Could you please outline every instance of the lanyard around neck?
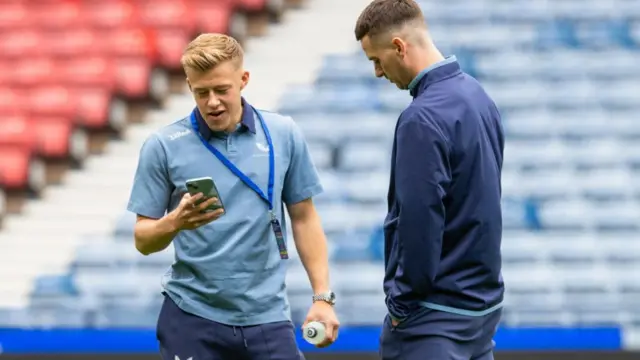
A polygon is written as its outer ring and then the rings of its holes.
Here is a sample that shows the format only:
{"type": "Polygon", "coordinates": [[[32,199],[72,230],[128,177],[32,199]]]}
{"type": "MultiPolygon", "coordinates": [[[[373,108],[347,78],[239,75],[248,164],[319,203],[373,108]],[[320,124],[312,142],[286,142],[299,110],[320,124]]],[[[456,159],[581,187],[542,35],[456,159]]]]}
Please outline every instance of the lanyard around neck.
{"type": "Polygon", "coordinates": [[[195,108],[190,117],[191,122],[193,129],[205,147],[221,162],[236,176],[261,197],[268,204],[272,217],[274,205],[273,202],[274,178],[275,176],[274,151],[271,137],[265,122],[261,114],[254,108],[249,106],[256,115],[261,125],[267,142],[269,153],[269,169],[267,193],[266,195],[255,182],[254,182],[239,169],[226,157],[217,149],[213,146],[202,136],[196,115],[198,110],[195,108]]]}

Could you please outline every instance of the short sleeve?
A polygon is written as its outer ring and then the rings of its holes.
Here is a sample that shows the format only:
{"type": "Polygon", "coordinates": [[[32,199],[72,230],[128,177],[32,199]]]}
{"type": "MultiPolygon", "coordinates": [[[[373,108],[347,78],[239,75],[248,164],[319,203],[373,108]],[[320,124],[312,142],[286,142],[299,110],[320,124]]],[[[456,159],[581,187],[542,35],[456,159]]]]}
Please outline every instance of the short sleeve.
{"type": "Polygon", "coordinates": [[[289,205],[294,204],[321,194],[323,190],[318,173],[305,140],[303,133],[296,123],[292,121],[290,129],[290,155],[291,157],[289,166],[286,173],[283,192],[283,201],[289,205]]]}
{"type": "Polygon", "coordinates": [[[127,208],[130,211],[139,215],[151,218],[160,218],[164,216],[169,205],[172,191],[172,185],[168,175],[167,158],[165,150],[157,136],[153,135],[146,139],[140,150],[139,157],[132,188],[127,208]]]}

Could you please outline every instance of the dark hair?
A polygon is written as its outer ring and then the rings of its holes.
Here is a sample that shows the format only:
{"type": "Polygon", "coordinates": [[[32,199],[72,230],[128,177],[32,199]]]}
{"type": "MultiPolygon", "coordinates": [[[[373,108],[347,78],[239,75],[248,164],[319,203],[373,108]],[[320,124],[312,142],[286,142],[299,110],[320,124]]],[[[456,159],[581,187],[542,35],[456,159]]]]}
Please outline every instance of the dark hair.
{"type": "Polygon", "coordinates": [[[412,0],[373,0],[361,13],[356,23],[355,30],[355,37],[358,42],[367,35],[371,37],[399,26],[411,21],[419,20],[424,24],[424,18],[419,4],[412,0]]]}

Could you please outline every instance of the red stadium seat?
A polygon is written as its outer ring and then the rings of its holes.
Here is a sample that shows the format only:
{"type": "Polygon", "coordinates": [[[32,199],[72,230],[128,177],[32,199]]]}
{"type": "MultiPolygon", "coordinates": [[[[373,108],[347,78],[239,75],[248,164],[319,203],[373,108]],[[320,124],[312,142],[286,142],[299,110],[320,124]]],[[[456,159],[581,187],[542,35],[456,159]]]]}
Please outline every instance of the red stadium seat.
{"type": "Polygon", "coordinates": [[[193,12],[194,22],[197,24],[199,31],[204,32],[225,33],[229,30],[231,17],[234,9],[235,0],[222,0],[218,1],[196,0],[190,0],[190,7],[198,10],[193,12]]]}
{"type": "Polygon", "coordinates": [[[198,24],[191,10],[189,2],[184,0],[141,0],[136,1],[137,11],[142,24],[153,29],[156,41],[158,65],[174,70],[179,68],[180,59],[182,52],[192,36],[198,31],[198,24]]]}
{"type": "Polygon", "coordinates": [[[108,56],[113,60],[115,81],[118,92],[126,97],[133,98],[143,98],[149,91],[149,80],[152,69],[157,64],[158,60],[156,44],[154,35],[152,31],[139,28],[120,28],[99,33],[104,45],[102,49],[101,55],[108,56]]]}
{"type": "Polygon", "coordinates": [[[183,0],[138,0],[135,2],[140,23],[145,26],[155,29],[180,29],[189,32],[191,35],[197,31],[197,24],[193,22],[193,9],[190,8],[188,2],[183,0]]]}
{"type": "Polygon", "coordinates": [[[23,58],[25,53],[31,56],[37,56],[43,54],[45,50],[43,46],[44,43],[41,32],[34,29],[28,28],[14,28],[4,31],[0,31],[0,57],[7,58],[23,58]]]}
{"type": "Polygon", "coordinates": [[[0,114],[0,147],[5,147],[13,146],[21,148],[28,148],[37,155],[49,159],[53,159],[66,158],[70,156],[77,157],[82,157],[86,155],[87,149],[76,139],[82,135],[76,135],[73,144],[71,138],[74,133],[74,125],[69,119],[56,117],[41,117],[29,120],[26,116],[16,115],[4,115],[0,114]]]}
{"type": "Polygon", "coordinates": [[[8,190],[27,190],[29,187],[29,174],[30,170],[31,154],[29,150],[17,147],[5,147],[0,144],[0,186],[8,190]]]}
{"type": "MultiPolygon", "coordinates": [[[[14,114],[20,112],[22,98],[17,90],[4,85],[0,87],[0,113],[7,114],[14,114]]],[[[0,83],[1,84],[5,83],[0,83]]]]}
{"type": "Polygon", "coordinates": [[[173,29],[158,29],[156,33],[158,53],[158,64],[161,66],[172,70],[181,69],[180,64],[180,60],[183,52],[186,46],[191,40],[191,34],[185,30],[173,29]]]}
{"type": "MultiPolygon", "coordinates": [[[[14,61],[0,57],[0,86],[9,86],[9,84],[13,83],[15,78],[14,74],[12,70],[15,65],[15,61],[14,61]]],[[[0,109],[1,111],[1,106],[0,109]]]]}
{"type": "Polygon", "coordinates": [[[140,57],[144,57],[152,61],[156,60],[157,50],[155,40],[155,35],[153,31],[139,27],[122,27],[115,29],[96,33],[101,39],[101,45],[100,49],[94,49],[91,51],[104,51],[104,53],[113,56],[140,57]]]}
{"type": "Polygon", "coordinates": [[[43,30],[41,37],[43,39],[41,45],[48,55],[59,57],[68,57],[77,56],[81,54],[89,53],[102,46],[103,39],[97,36],[93,29],[86,27],[80,27],[71,26],[53,30],[43,30]]]}
{"type": "Polygon", "coordinates": [[[14,61],[12,72],[11,71],[12,76],[6,84],[10,84],[14,86],[18,86],[22,88],[27,87],[55,83],[59,77],[59,69],[50,57],[38,56],[40,57],[33,57],[24,61],[14,61]]]}
{"type": "Polygon", "coordinates": [[[107,1],[101,0],[83,0],[83,16],[86,22],[96,28],[100,29],[122,27],[129,27],[137,25],[137,21],[138,15],[135,6],[130,1],[124,0],[111,0],[107,1]]]}
{"type": "Polygon", "coordinates": [[[48,85],[40,85],[31,87],[28,91],[22,91],[18,92],[20,110],[31,117],[47,117],[52,116],[70,118],[74,118],[77,113],[77,109],[74,103],[74,99],[66,86],[55,84],[48,85]]]}
{"type": "Polygon", "coordinates": [[[81,4],[80,2],[72,0],[38,0],[37,5],[35,4],[29,7],[29,14],[32,26],[43,29],[50,29],[65,28],[74,25],[80,25],[84,20],[81,4]]]}
{"type": "Polygon", "coordinates": [[[86,135],[83,131],[74,128],[74,124],[67,119],[51,117],[52,118],[41,118],[33,119],[27,122],[29,127],[35,133],[31,134],[36,138],[36,152],[44,158],[53,159],[62,159],[71,158],[77,161],[84,159],[88,152],[88,144],[86,135]]]}
{"type": "Polygon", "coordinates": [[[126,124],[126,114],[122,114],[122,111],[112,112],[113,102],[113,95],[109,90],[98,87],[89,87],[79,86],[77,87],[67,87],[68,94],[73,100],[75,110],[76,108],[77,121],[83,126],[90,129],[108,129],[121,130],[126,124]]]}
{"type": "Polygon", "coordinates": [[[25,117],[17,115],[4,115],[0,114],[0,147],[5,148],[13,147],[22,149],[26,149],[30,152],[36,150],[37,145],[36,137],[32,135],[34,129],[29,127],[29,123],[25,117]]]}
{"type": "Polygon", "coordinates": [[[128,98],[143,98],[149,91],[149,83],[152,67],[151,63],[147,59],[140,57],[123,57],[114,59],[115,65],[115,69],[114,73],[115,79],[119,92],[128,98]]]}
{"type": "Polygon", "coordinates": [[[73,85],[89,85],[104,88],[114,92],[116,88],[116,78],[115,80],[116,71],[113,59],[103,56],[88,55],[86,56],[79,56],[67,59],[61,59],[55,62],[57,76],[56,79],[59,83],[73,85]]]}
{"type": "Polygon", "coordinates": [[[29,14],[29,6],[22,2],[6,2],[2,1],[0,4],[0,32],[11,29],[19,28],[27,26],[31,23],[31,18],[29,14]]]}
{"type": "Polygon", "coordinates": [[[118,116],[117,119],[111,119],[109,114],[113,95],[109,89],[103,86],[62,84],[39,85],[31,87],[27,90],[0,88],[0,112],[4,107],[7,111],[18,112],[35,119],[52,117],[59,118],[64,118],[81,126],[92,129],[121,128],[122,124],[122,116],[118,116]],[[117,125],[111,122],[117,120],[117,125]]]}

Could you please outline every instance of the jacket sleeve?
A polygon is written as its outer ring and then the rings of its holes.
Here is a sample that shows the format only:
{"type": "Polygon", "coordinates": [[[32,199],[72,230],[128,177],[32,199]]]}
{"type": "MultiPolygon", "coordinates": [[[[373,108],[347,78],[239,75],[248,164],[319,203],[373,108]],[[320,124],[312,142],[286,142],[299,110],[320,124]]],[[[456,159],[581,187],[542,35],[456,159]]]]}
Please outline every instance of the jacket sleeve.
{"type": "Polygon", "coordinates": [[[429,118],[422,114],[413,113],[401,118],[396,133],[397,142],[395,182],[396,197],[399,205],[399,217],[396,230],[400,248],[400,260],[396,283],[396,291],[386,300],[390,315],[398,320],[406,318],[418,308],[420,302],[432,289],[439,265],[445,222],[445,207],[443,201],[451,180],[449,157],[450,152],[448,142],[442,133],[429,118]]]}

